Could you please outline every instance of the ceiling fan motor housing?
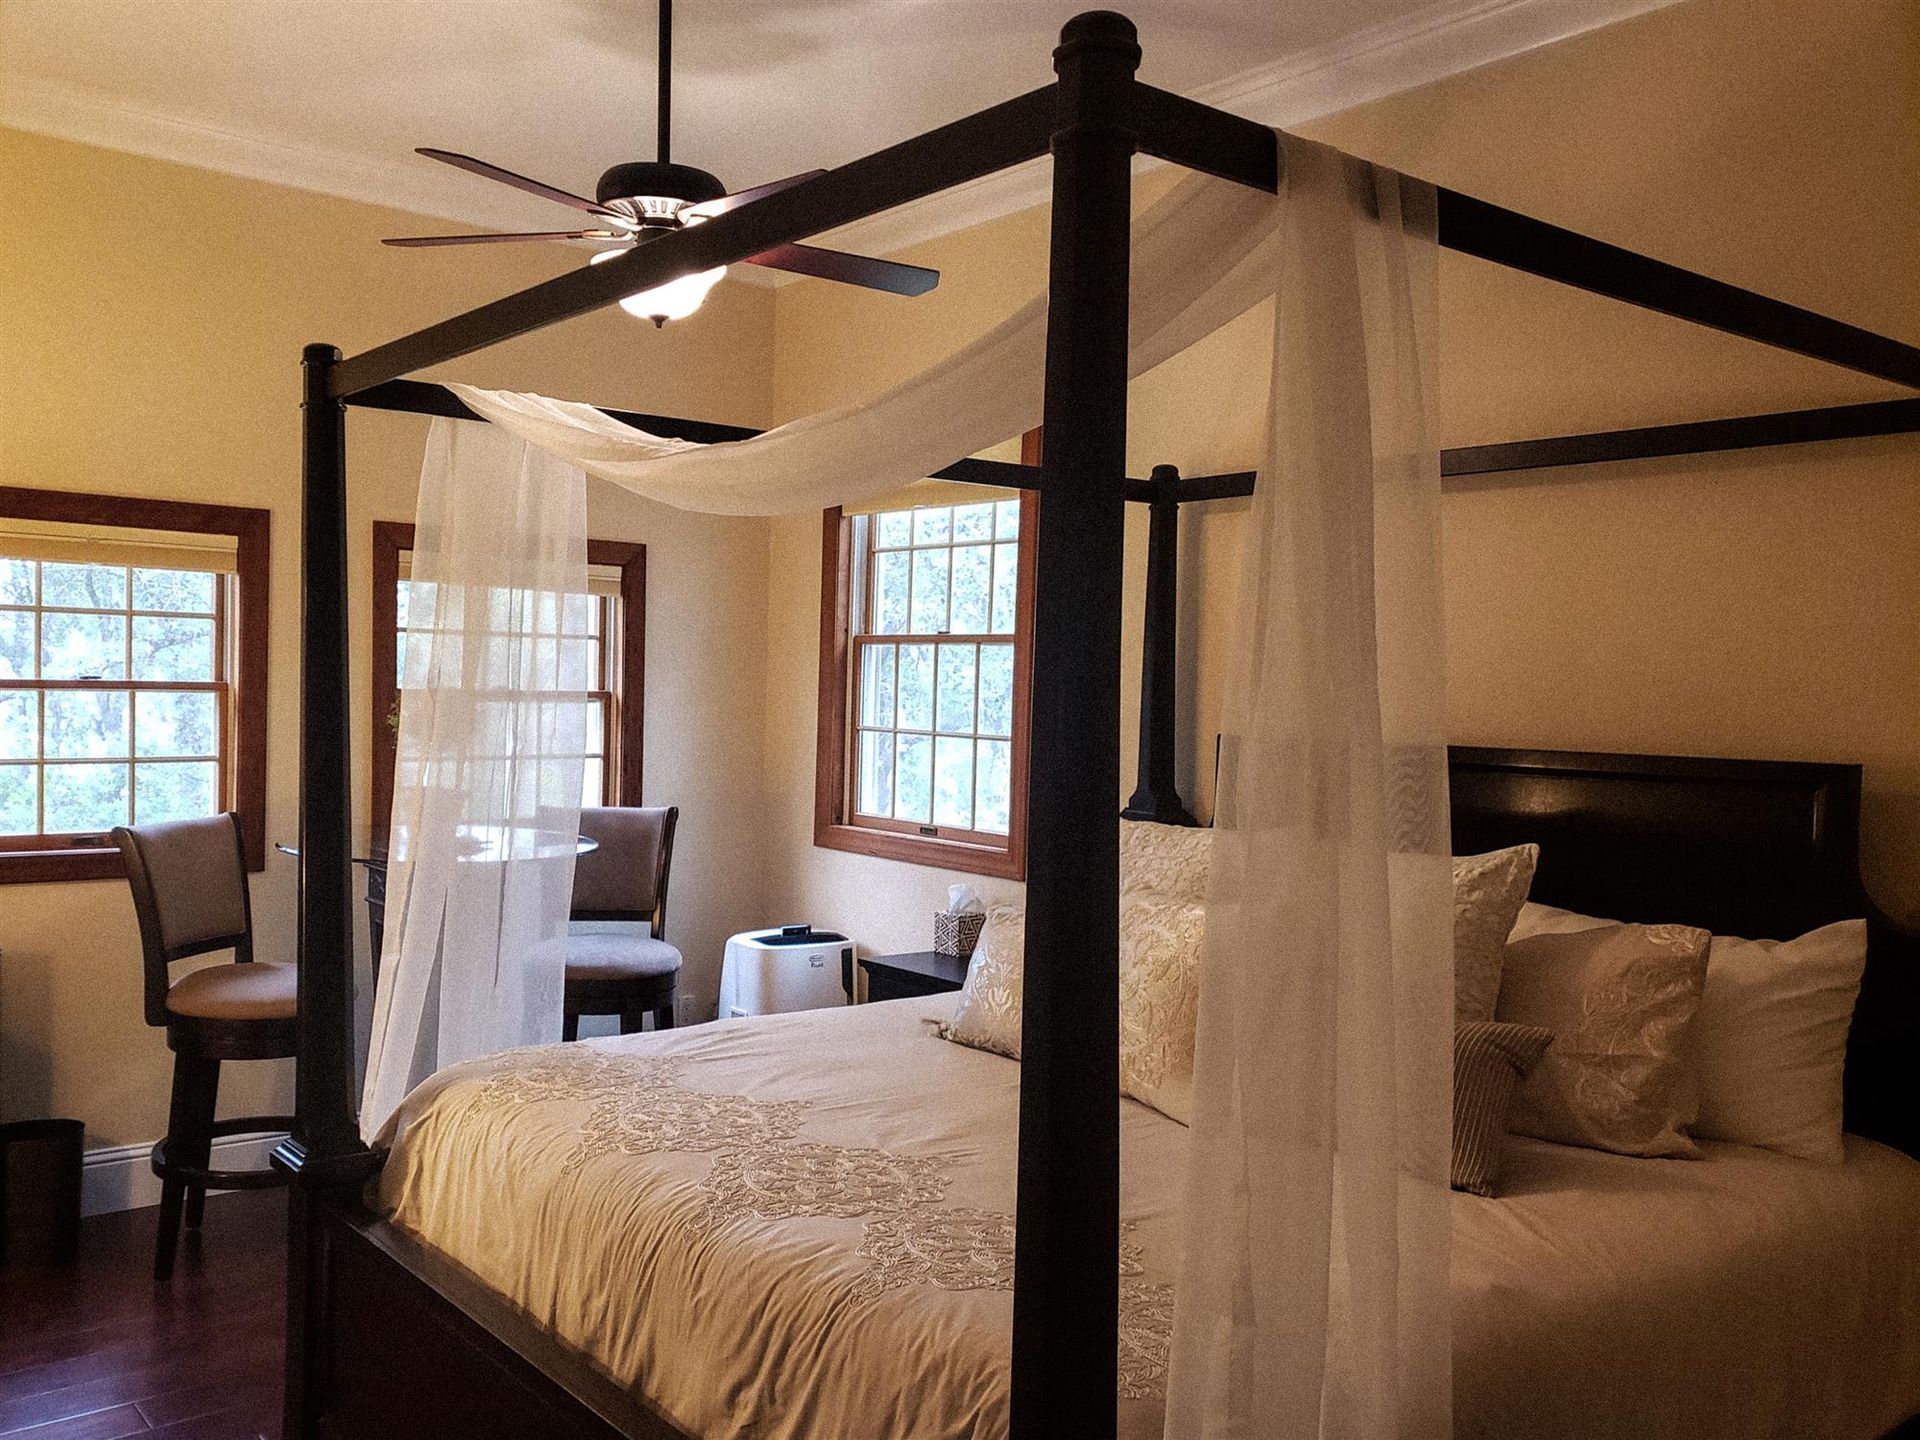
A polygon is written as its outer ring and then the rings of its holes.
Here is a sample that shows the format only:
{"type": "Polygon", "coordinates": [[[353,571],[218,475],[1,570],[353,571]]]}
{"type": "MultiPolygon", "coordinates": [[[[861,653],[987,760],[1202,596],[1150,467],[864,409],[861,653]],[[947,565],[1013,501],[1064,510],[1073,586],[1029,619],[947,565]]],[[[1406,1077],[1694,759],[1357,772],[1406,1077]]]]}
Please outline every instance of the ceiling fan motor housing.
{"type": "Polygon", "coordinates": [[[710,173],[694,167],[654,161],[625,163],[610,168],[600,177],[596,189],[596,200],[603,205],[625,200],[635,208],[639,220],[671,221],[671,214],[654,214],[668,208],[644,203],[656,199],[674,202],[673,210],[722,198],[727,192],[720,180],[710,173]]]}

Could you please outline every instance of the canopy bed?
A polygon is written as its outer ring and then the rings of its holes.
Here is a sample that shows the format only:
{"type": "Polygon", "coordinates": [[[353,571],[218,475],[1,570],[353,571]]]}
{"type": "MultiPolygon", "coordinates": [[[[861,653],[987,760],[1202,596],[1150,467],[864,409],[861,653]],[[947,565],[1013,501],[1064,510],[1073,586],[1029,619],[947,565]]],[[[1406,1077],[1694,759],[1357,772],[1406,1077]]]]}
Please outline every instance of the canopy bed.
{"type": "MultiPolygon", "coordinates": [[[[1020,1438],[1114,1435],[1124,1418],[1126,1307],[1172,1312],[1172,1293],[1150,1252],[1167,1239],[1123,1231],[1118,1036],[1119,615],[1123,510],[1129,498],[1155,505],[1140,791],[1129,809],[1163,821],[1185,818],[1171,783],[1171,517],[1179,500],[1248,492],[1249,477],[1125,479],[1126,378],[1217,322],[1202,277],[1178,306],[1130,290],[1130,259],[1144,252],[1130,228],[1130,160],[1139,152],[1230,182],[1199,197],[1276,192],[1321,161],[1262,127],[1137,82],[1135,32],[1122,16],[1093,11],[1064,27],[1055,84],[347,360],[326,344],[305,349],[300,1041],[295,1132],[275,1158],[293,1177],[287,1406],[288,1435],[683,1436],[658,1401],[692,1379],[639,1376],[483,1281],[481,1252],[424,1243],[364,1199],[383,1158],[363,1140],[353,1097],[345,405],[544,423],[504,398],[416,385],[403,376],[694,272],[742,260],[1041,155],[1054,163],[1050,287],[1044,305],[1044,464],[1033,469],[962,460],[942,474],[1040,492],[1028,832],[1027,952],[1073,959],[1025,972],[1023,1060],[995,1082],[1019,1139],[1017,1166],[999,1154],[1014,1213],[996,1234],[1009,1252],[1011,1365],[1001,1399],[961,1399],[1020,1438]]],[[[1785,938],[1807,924],[1869,912],[1855,869],[1858,772],[1849,768],[1455,751],[1451,760],[1454,849],[1546,839],[1540,896],[1610,914],[1785,938]]],[[[1430,190],[1441,245],[1902,384],[1920,386],[1920,350],[1445,190],[1430,190]]],[[[1846,1068],[1849,1129],[1912,1154],[1920,1131],[1898,1101],[1915,1077],[1920,1010],[1914,942],[1877,921],[1846,1068]]],[[[1721,422],[1643,441],[1643,454],[1913,427],[1912,401],[1895,411],[1721,422]]],[[[1394,758],[1415,811],[1447,783],[1429,714],[1394,758]]],[[[1419,859],[1414,885],[1428,910],[1448,828],[1430,804],[1398,851],[1419,859]]],[[[628,420],[664,442],[743,441],[749,432],[658,417],[596,414],[602,440],[628,420]]],[[[1460,459],[1462,466],[1570,462],[1564,446],[1631,454],[1631,441],[1591,437],[1460,459]]],[[[512,1220],[514,1179],[492,1166],[464,1187],[473,1225],[512,1220]]],[[[1378,176],[1371,194],[1347,196],[1383,229],[1423,203],[1416,188],[1378,176]]],[[[390,1205],[432,1181],[412,1124],[385,1179],[390,1205]]],[[[825,1384],[777,1391],[788,1424],[834,1426],[825,1384]]],[[[736,1037],[679,1036],[638,1062],[665,1085],[680,1050],[753,1046],[736,1037]]],[[[785,1290],[796,1316],[783,1353],[801,1370],[826,1321],[785,1290]]],[[[1329,664],[1376,597],[1328,611],[1329,664]]],[[[948,1316],[926,1333],[888,1332],[918,1354],[957,1341],[948,1316]]],[[[800,1123],[746,1100],[717,1125],[800,1123]]],[[[838,1020],[884,1047],[895,1013],[838,1020]]],[[[1432,579],[1416,526],[1407,534],[1414,591],[1432,579]]],[[[641,1304],[614,1285],[586,1302],[602,1311],[641,1304]]],[[[1299,626],[1258,592],[1263,624],[1299,626]]],[[[1433,646],[1394,657],[1419,669],[1434,662],[1433,646]]],[[[1872,1310],[1860,1333],[1898,1334],[1872,1310]]],[[[681,1418],[706,1414],[698,1398],[673,1402],[681,1418]]],[[[1337,554],[1302,559],[1336,574],[1337,554]]]]}

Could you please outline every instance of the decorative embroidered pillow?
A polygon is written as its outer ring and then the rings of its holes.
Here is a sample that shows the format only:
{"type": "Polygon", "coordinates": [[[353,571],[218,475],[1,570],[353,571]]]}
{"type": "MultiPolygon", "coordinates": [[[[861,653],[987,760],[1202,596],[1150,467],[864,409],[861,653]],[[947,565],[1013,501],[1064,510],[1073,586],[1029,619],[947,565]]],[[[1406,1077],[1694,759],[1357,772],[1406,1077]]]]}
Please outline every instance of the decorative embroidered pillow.
{"type": "Polygon", "coordinates": [[[1699,1007],[1707,971],[1709,932],[1685,926],[1618,924],[1567,933],[1538,933],[1507,946],[1496,1017],[1503,1022],[1548,1028],[1556,1038],[1517,1095],[1511,1129],[1544,1139],[1636,1156],[1698,1156],[1698,1149],[1687,1135],[1688,1031],[1699,1007]]]}
{"type": "Polygon", "coordinates": [[[1539,852],[1538,845],[1526,844],[1480,855],[1454,858],[1454,946],[1456,1026],[1495,1018],[1506,944],[1529,891],[1539,852]]]}
{"type": "Polygon", "coordinates": [[[975,946],[953,1020],[939,1027],[937,1034],[956,1043],[1017,1058],[1021,1055],[1024,942],[1024,907],[1004,904],[989,907],[986,921],[975,946]]]}
{"type": "MultiPolygon", "coordinates": [[[[1689,1034],[1689,1048],[1698,1081],[1697,1116],[1689,1131],[1696,1138],[1747,1144],[1829,1164],[1843,1161],[1843,1076],[1848,1033],[1865,965],[1868,936],[1863,919],[1827,925],[1790,941],[1756,941],[1716,934],[1712,939],[1700,1006],[1689,1034]]],[[[1516,924],[1515,939],[1548,931],[1564,933],[1611,923],[1530,902],[1516,924]]]]}
{"type": "Polygon", "coordinates": [[[1120,925],[1120,1091],[1185,1125],[1190,1122],[1199,968],[1206,916],[1203,905],[1147,894],[1122,899],[1120,925]]]}
{"type": "Polygon", "coordinates": [[[1458,1025],[1455,1038],[1451,1188],[1492,1198],[1503,1160],[1510,1108],[1516,1089],[1537,1064],[1554,1037],[1546,1028],[1486,1021],[1458,1025]]]}
{"type": "Polygon", "coordinates": [[[1130,896],[1150,894],[1197,904],[1205,903],[1213,833],[1210,828],[1124,820],[1120,820],[1120,891],[1123,901],[1130,896]]]}

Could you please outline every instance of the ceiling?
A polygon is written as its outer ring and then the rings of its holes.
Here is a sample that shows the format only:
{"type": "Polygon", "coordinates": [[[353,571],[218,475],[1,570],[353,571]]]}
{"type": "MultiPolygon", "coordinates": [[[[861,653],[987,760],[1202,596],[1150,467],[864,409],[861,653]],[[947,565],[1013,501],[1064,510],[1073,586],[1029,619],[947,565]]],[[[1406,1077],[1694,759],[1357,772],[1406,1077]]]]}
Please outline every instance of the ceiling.
{"type": "MultiPolygon", "coordinates": [[[[0,9],[0,123],[490,227],[555,229],[570,213],[411,155],[419,144],[464,151],[587,195],[607,165],[653,156],[654,0],[68,0],[8,0],[0,9]]],[[[675,23],[675,158],[713,170],[733,189],[814,167],[835,165],[1048,81],[1058,26],[1089,0],[791,0],[680,0],[675,23]]],[[[1131,0],[1145,50],[1142,78],[1276,124],[1298,122],[1670,3],[1655,0],[1131,0]]],[[[1041,177],[1014,175],[868,226],[860,239],[887,249],[1042,199],[1041,177]]]]}

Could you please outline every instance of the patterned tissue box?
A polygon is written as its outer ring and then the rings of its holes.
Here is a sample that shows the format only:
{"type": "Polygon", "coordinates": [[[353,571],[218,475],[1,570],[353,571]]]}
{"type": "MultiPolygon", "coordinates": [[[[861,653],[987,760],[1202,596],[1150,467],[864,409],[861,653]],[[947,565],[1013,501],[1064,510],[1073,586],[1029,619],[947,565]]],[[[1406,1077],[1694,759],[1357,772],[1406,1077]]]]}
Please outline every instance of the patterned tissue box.
{"type": "Polygon", "coordinates": [[[933,949],[938,953],[965,959],[971,956],[986,919],[982,912],[963,913],[935,912],[933,949]]]}

